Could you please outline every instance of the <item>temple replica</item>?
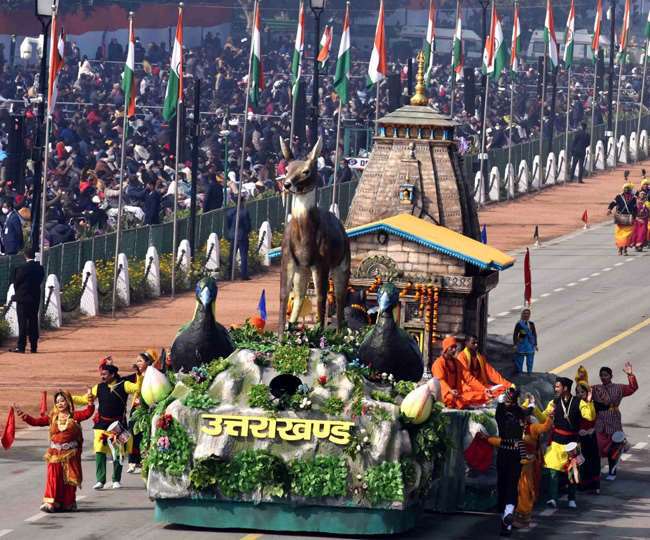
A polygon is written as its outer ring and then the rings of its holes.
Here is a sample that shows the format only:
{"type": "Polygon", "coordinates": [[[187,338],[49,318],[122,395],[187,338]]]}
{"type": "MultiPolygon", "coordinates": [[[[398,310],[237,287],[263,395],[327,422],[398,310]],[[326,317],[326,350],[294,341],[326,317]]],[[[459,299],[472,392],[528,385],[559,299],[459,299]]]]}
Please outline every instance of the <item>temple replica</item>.
{"type": "MultiPolygon", "coordinates": [[[[480,427],[495,435],[494,409],[451,411],[436,402],[436,383],[425,370],[421,381],[399,376],[400,358],[387,359],[396,368],[377,370],[359,360],[363,348],[373,353],[368,338],[379,330],[380,324],[359,331],[307,328],[285,332],[279,336],[250,325],[229,331],[235,352],[215,353],[215,360],[195,364],[187,341],[204,339],[185,330],[178,334],[188,358],[173,358],[171,365],[188,367],[181,372],[164,374],[149,367],[143,385],[143,397],[152,407],[143,407],[134,429],[143,433],[144,471],[149,495],[155,502],[158,521],[203,527],[327,533],[344,535],[397,534],[413,527],[423,508],[445,511],[489,508],[495,504],[496,478],[493,465],[489,471],[469,471],[462,453],[480,427]]],[[[477,214],[463,180],[453,140],[455,122],[430,110],[424,95],[423,62],[420,57],[417,92],[409,104],[379,120],[379,135],[348,215],[346,230],[350,248],[351,287],[364,293],[367,307],[377,306],[382,320],[421,362],[418,374],[435,358],[445,334],[486,336],[487,294],[498,282],[498,272],[513,265],[512,257],[479,242],[477,214]],[[419,354],[408,334],[416,338],[419,354]]],[[[198,288],[195,317],[203,317],[197,328],[211,327],[217,284],[203,280],[198,288]]],[[[294,182],[298,191],[308,178],[294,182]]]]}

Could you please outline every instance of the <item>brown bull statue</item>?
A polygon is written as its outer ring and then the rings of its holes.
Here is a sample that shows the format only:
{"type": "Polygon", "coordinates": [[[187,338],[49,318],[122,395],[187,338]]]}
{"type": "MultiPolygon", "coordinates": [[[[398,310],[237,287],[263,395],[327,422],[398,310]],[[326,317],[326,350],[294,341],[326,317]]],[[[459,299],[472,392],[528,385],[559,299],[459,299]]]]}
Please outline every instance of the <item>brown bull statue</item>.
{"type": "Polygon", "coordinates": [[[318,321],[322,329],[326,324],[326,304],[329,276],[333,279],[336,304],[337,328],[341,329],[344,323],[344,312],[351,262],[349,239],[341,222],[334,214],[317,206],[316,196],[318,184],[316,165],[322,146],[320,137],[312,150],[305,160],[295,160],[290,148],[282,138],[280,141],[283,154],[289,163],[284,183],[285,189],[293,195],[291,221],[286,225],[282,245],[280,315],[280,331],[284,331],[289,293],[293,291],[293,305],[288,323],[293,324],[297,321],[310,279],[313,280],[317,298],[318,321]]]}

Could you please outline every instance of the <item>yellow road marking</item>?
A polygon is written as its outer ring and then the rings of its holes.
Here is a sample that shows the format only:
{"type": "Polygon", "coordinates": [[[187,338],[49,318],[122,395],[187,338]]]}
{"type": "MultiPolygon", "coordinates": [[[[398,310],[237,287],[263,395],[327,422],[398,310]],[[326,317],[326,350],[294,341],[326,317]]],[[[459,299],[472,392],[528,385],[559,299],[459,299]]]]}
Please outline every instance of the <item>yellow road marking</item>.
{"type": "Polygon", "coordinates": [[[629,336],[650,325],[650,318],[637,324],[617,335],[599,344],[591,349],[553,369],[549,373],[557,374],[583,362],[586,360],[629,336]]]}
{"type": "Polygon", "coordinates": [[[244,536],[239,540],[256,540],[262,537],[262,534],[248,534],[244,536]]]}

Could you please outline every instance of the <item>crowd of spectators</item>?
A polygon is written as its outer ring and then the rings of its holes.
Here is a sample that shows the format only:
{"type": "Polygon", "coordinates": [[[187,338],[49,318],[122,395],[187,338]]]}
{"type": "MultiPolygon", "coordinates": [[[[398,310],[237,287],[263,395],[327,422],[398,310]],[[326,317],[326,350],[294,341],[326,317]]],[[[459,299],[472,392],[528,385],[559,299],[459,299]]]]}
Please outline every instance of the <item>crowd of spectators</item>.
{"type": "MultiPolygon", "coordinates": [[[[200,206],[205,213],[234,201],[241,189],[243,197],[262,197],[281,191],[286,164],[280,152],[279,137],[289,138],[291,121],[290,66],[293,38],[265,32],[263,62],[267,86],[256,109],[248,112],[248,134],[244,143],[244,176],[239,178],[248,54],[248,41],[207,33],[201,45],[185,51],[186,103],[193,103],[195,83],[201,86],[200,146],[197,183],[200,206]]],[[[110,230],[116,225],[124,98],[120,85],[125,49],[114,39],[87,57],[73,41],[67,44],[65,66],[59,80],[59,97],[52,124],[51,146],[47,163],[46,242],[51,245],[110,230]]],[[[181,167],[175,179],[175,122],[165,123],[161,114],[166,84],[169,49],[166,43],[144,45],[136,41],[137,115],[128,124],[123,190],[126,226],[158,223],[169,218],[176,196],[181,209],[190,207],[192,107],[185,112],[187,128],[180,151],[181,167]]],[[[0,184],[0,197],[8,209],[0,217],[2,225],[1,253],[14,254],[23,244],[12,237],[16,234],[14,215],[26,225],[30,220],[34,175],[33,148],[38,76],[36,67],[8,61],[5,50],[0,49],[0,159],[6,155],[7,135],[12,113],[26,115],[24,192],[4,166],[0,184]]],[[[365,134],[373,129],[376,103],[374,90],[366,88],[367,52],[353,49],[351,102],[343,109],[342,125],[363,135],[355,154],[362,155],[368,151],[365,134]]],[[[331,58],[323,73],[320,87],[319,134],[325,143],[317,165],[324,186],[333,182],[338,104],[332,85],[335,58],[331,58]]],[[[515,81],[513,144],[534,139],[539,135],[540,105],[536,68],[525,66],[515,81]]],[[[509,144],[510,78],[505,74],[491,95],[487,118],[489,148],[501,148],[509,144]]],[[[454,112],[461,125],[457,132],[461,152],[475,151],[480,139],[480,84],[476,84],[476,110],[471,114],[465,110],[463,81],[456,83],[454,112]]],[[[591,119],[592,65],[583,65],[572,71],[571,128],[591,119]]],[[[452,89],[447,57],[441,57],[428,90],[432,107],[445,115],[450,112],[452,89]]],[[[552,95],[549,88],[543,131],[546,138],[565,129],[567,78],[561,69],[557,81],[556,115],[551,114],[552,95]]],[[[631,65],[623,82],[624,110],[637,111],[641,79],[631,65]]],[[[307,107],[307,121],[297,122],[293,144],[297,154],[304,152],[311,137],[307,107]]],[[[595,117],[596,124],[604,122],[607,109],[607,94],[600,92],[595,117]]],[[[405,89],[407,74],[405,65],[392,63],[391,70],[399,72],[405,89]]],[[[338,170],[341,183],[353,177],[345,162],[338,170]]],[[[380,115],[388,110],[388,94],[384,86],[381,92],[380,115]]],[[[311,83],[310,62],[306,61],[303,70],[308,89],[311,83]]]]}

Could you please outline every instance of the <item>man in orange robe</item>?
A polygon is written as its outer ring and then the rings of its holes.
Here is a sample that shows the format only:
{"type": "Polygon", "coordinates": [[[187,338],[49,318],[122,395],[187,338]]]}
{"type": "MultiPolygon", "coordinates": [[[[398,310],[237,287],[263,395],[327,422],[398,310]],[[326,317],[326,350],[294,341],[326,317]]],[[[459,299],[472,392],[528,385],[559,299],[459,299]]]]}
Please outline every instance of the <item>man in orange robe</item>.
{"type": "Polygon", "coordinates": [[[458,360],[470,374],[480,383],[490,391],[491,397],[497,397],[513,384],[506,379],[487,361],[486,357],[478,351],[478,338],[471,335],[467,337],[465,347],[458,355],[458,360]]]}
{"type": "Polygon", "coordinates": [[[448,336],[442,342],[442,355],[437,358],[431,367],[431,375],[440,381],[442,399],[446,408],[461,409],[476,405],[484,405],[489,398],[485,387],[463,367],[456,357],[458,347],[456,337],[448,336]]]}

